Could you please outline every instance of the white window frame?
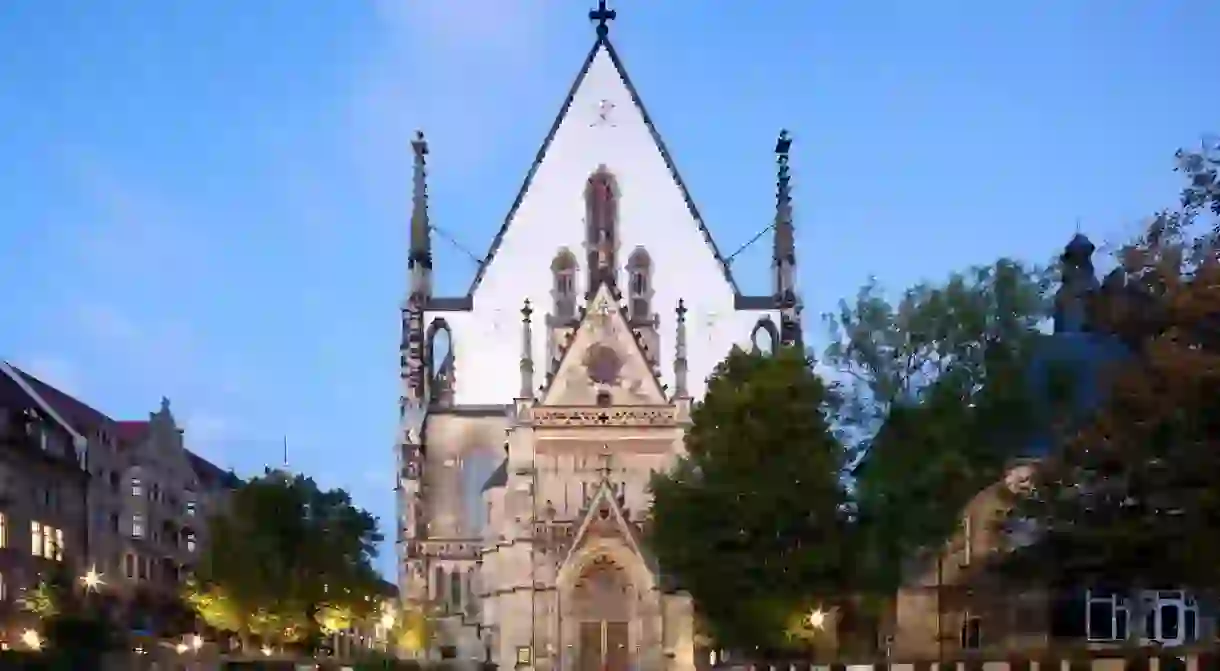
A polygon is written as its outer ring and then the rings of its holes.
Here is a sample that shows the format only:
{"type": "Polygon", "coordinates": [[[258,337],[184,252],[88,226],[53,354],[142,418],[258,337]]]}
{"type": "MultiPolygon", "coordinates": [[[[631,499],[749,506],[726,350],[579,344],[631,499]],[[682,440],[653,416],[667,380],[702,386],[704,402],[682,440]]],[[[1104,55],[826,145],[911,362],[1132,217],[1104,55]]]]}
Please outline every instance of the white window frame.
{"type": "Polygon", "coordinates": [[[144,538],[146,531],[144,521],[144,517],[142,513],[133,513],[131,517],[131,536],[134,538],[144,538]]]}
{"type": "Polygon", "coordinates": [[[1086,591],[1085,608],[1085,627],[1087,640],[1094,642],[1117,642],[1125,640],[1130,634],[1131,621],[1130,610],[1125,596],[1117,592],[1111,592],[1099,593],[1090,589],[1086,591]],[[1093,618],[1093,608],[1094,604],[1108,606],[1110,610],[1109,623],[1102,622],[1094,623],[1093,618]],[[1120,633],[1127,635],[1119,637],[1120,633]]]}

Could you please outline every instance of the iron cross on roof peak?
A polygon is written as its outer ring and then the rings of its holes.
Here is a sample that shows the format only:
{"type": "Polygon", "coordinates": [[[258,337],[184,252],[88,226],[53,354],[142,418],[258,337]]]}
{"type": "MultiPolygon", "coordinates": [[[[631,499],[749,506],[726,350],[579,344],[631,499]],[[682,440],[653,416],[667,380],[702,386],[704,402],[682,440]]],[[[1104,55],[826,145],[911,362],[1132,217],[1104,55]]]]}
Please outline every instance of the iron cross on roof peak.
{"type": "Polygon", "coordinates": [[[599,0],[597,9],[589,12],[589,19],[597,24],[596,30],[599,37],[605,37],[608,33],[608,22],[617,19],[617,12],[612,9],[608,9],[606,0],[599,0]]]}

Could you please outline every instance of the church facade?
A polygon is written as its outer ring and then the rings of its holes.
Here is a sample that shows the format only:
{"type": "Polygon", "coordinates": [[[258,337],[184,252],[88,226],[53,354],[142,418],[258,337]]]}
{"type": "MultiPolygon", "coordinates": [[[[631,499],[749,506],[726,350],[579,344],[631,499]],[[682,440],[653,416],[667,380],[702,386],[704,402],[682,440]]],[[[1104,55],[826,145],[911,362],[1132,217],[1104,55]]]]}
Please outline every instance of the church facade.
{"type": "Polygon", "coordinates": [[[779,170],[773,239],[772,294],[744,296],[703,222],[609,39],[608,23],[615,15],[602,4],[591,16],[597,37],[517,197],[464,296],[434,296],[426,174],[427,143],[420,133],[413,144],[415,161],[409,259],[410,283],[403,309],[401,424],[398,447],[398,582],[403,600],[428,607],[436,622],[429,655],[498,663],[503,668],[600,669],[694,669],[693,603],[670,580],[648,550],[649,479],[682,456],[690,407],[703,393],[706,379],[731,348],[801,343],[788,169],[789,137],[783,132],[775,148],[779,170]],[[463,476],[462,462],[491,454],[499,465],[477,492],[463,476]],[[467,508],[476,496],[482,508],[476,517],[467,508]]]}

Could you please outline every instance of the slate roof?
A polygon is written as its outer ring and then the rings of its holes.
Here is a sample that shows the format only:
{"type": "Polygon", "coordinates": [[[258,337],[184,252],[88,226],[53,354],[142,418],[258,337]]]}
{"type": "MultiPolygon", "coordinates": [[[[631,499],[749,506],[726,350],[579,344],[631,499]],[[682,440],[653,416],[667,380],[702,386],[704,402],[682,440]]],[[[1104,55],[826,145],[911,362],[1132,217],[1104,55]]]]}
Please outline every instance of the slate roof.
{"type": "MultiPolygon", "coordinates": [[[[148,421],[117,421],[65,392],[12,365],[13,370],[57,413],[78,433],[87,437],[92,436],[104,429],[118,439],[120,446],[129,445],[142,439],[148,428],[148,421]]],[[[201,479],[206,479],[226,487],[235,487],[241,480],[231,472],[226,471],[193,451],[184,448],[192,466],[201,479]]]]}
{"type": "Polygon", "coordinates": [[[492,489],[501,488],[507,485],[507,465],[508,461],[506,457],[496,468],[485,482],[481,489],[481,493],[486,492],[492,489]]]}
{"type": "Polygon", "coordinates": [[[573,83],[546,137],[543,142],[503,223],[495,236],[487,254],[481,262],[465,298],[471,300],[482,280],[528,191],[536,174],[569,110],[576,95],[599,51],[605,49],[646,126],[682,196],[690,214],[697,224],[735,296],[741,295],[726,259],[719,251],[709,230],[703,220],[684,181],[677,170],[676,165],[659,132],[656,128],[612,43],[603,31],[598,36],[573,83]]]}

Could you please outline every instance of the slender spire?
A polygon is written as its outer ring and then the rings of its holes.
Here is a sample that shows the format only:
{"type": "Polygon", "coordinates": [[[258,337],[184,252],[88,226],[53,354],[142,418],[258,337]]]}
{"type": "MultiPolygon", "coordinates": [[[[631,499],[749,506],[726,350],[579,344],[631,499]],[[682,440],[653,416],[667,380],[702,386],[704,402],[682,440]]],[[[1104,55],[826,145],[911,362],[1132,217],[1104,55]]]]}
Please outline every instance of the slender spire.
{"type": "Polygon", "coordinates": [[[687,344],[686,317],[687,309],[683,300],[679,299],[676,311],[676,320],[677,330],[675,342],[675,360],[674,364],[675,380],[675,398],[684,398],[688,396],[687,381],[687,344]]]}
{"type": "Polygon", "coordinates": [[[412,143],[414,156],[412,210],[410,238],[410,249],[408,267],[413,270],[419,265],[427,269],[432,269],[432,261],[426,177],[426,159],[428,152],[428,145],[422,131],[418,131],[412,143]]]}
{"type": "Polygon", "coordinates": [[[608,9],[606,0],[599,0],[597,8],[589,13],[589,19],[596,23],[596,31],[599,38],[605,38],[608,34],[609,27],[608,22],[617,19],[617,12],[612,9],[608,9]]]}
{"type": "Polygon", "coordinates": [[[773,290],[780,312],[780,338],[783,345],[799,345],[801,341],[800,306],[796,290],[796,258],[789,160],[792,138],[787,130],[782,130],[777,139],[775,150],[777,161],[777,187],[773,250],[773,290]]]}
{"type": "Polygon", "coordinates": [[[522,346],[520,358],[520,368],[521,378],[520,383],[519,398],[526,399],[533,397],[534,367],[532,357],[532,337],[531,316],[533,311],[530,305],[530,301],[527,298],[521,311],[522,317],[522,346]]]}

